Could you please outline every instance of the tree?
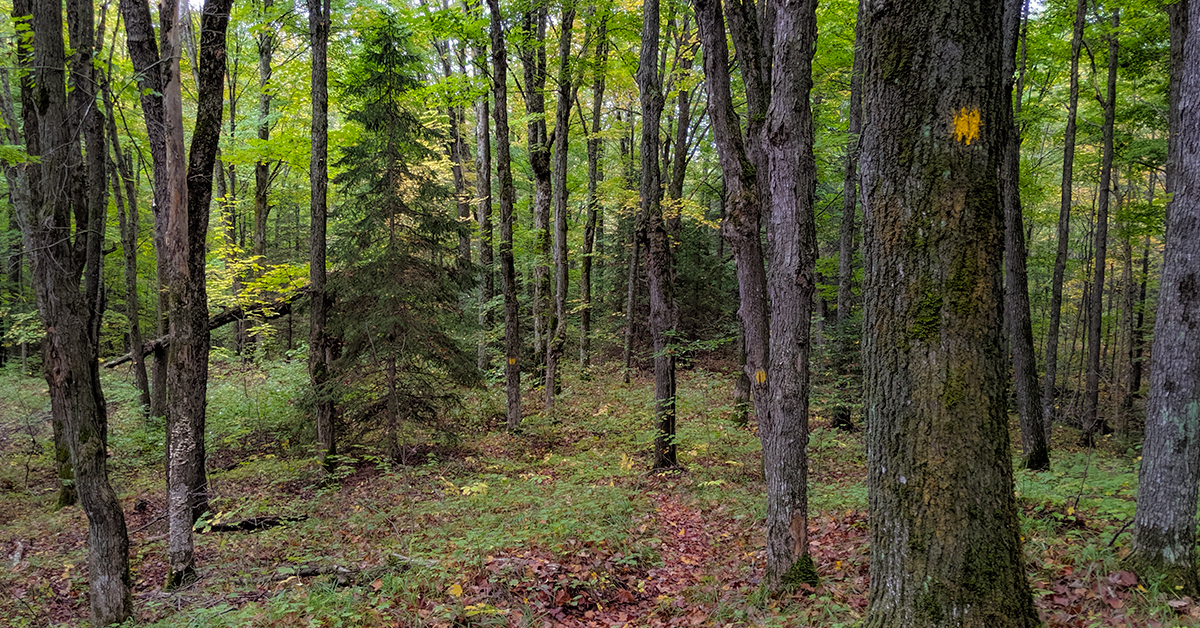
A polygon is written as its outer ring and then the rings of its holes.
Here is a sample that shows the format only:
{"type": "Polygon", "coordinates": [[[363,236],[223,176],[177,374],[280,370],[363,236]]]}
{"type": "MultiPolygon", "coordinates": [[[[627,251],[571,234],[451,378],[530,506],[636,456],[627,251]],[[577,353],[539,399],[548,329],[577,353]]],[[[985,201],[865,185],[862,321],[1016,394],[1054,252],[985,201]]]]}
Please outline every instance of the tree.
{"type": "Polygon", "coordinates": [[[1168,188],[1174,194],[1167,214],[1166,249],[1154,335],[1142,465],[1139,471],[1139,485],[1131,562],[1142,573],[1162,573],[1182,594],[1195,595],[1200,588],[1196,570],[1196,508],[1200,469],[1200,338],[1195,332],[1196,321],[1200,320],[1200,165],[1200,113],[1194,105],[1200,97],[1200,12],[1192,1],[1186,0],[1167,6],[1171,22],[1170,134],[1168,188]]]}
{"type": "MultiPolygon", "coordinates": [[[[18,210],[40,317],[46,329],[43,350],[45,372],[53,413],[61,417],[81,505],[88,519],[88,570],[92,623],[99,626],[122,622],[132,616],[131,581],[128,557],[128,538],[120,502],[107,477],[107,412],[98,372],[96,327],[89,322],[96,310],[78,286],[88,266],[101,263],[101,256],[86,254],[100,236],[91,230],[103,216],[104,206],[96,204],[105,193],[88,188],[96,182],[106,188],[104,129],[97,113],[92,4],[83,0],[71,0],[68,9],[70,42],[76,56],[73,67],[84,75],[73,77],[74,86],[88,96],[91,106],[79,119],[91,128],[84,138],[91,156],[85,181],[77,180],[83,174],[68,170],[68,150],[40,150],[39,203],[21,203],[18,210]],[[74,184],[80,184],[90,197],[80,206],[77,196],[66,192],[74,184]]],[[[13,8],[17,16],[32,15],[34,100],[37,104],[36,130],[26,127],[26,133],[37,133],[37,147],[71,147],[72,137],[67,95],[62,8],[58,3],[20,1],[13,8]]]]}
{"type": "Polygon", "coordinates": [[[1118,53],[1119,49],[1117,32],[1120,22],[1120,8],[1113,8],[1111,16],[1111,30],[1106,36],[1109,54],[1107,72],[1106,95],[1102,98],[1097,90],[1096,98],[1101,103],[1103,110],[1102,132],[1103,136],[1102,159],[1093,247],[1094,253],[1093,281],[1091,285],[1091,298],[1088,302],[1088,334],[1087,379],[1083,420],[1084,442],[1091,446],[1096,433],[1104,430],[1105,424],[1099,413],[1098,405],[1101,364],[1101,338],[1103,311],[1103,292],[1107,259],[1108,226],[1113,166],[1118,53]]]}
{"type": "Polygon", "coordinates": [[[551,250],[550,229],[550,215],[552,199],[551,142],[546,126],[545,88],[547,77],[546,58],[547,0],[534,0],[522,19],[522,36],[524,43],[518,47],[525,80],[523,91],[528,120],[527,125],[527,140],[530,165],[533,174],[534,192],[532,203],[535,257],[533,285],[533,330],[535,363],[544,364],[552,327],[550,261],[551,250]]]}
{"type": "Polygon", "coordinates": [[[607,71],[609,40],[607,28],[609,16],[607,10],[598,17],[594,17],[598,22],[596,33],[596,46],[593,67],[593,87],[592,124],[590,133],[584,123],[584,130],[587,137],[588,182],[586,203],[587,213],[581,257],[580,289],[581,293],[580,334],[580,360],[583,367],[589,366],[591,357],[592,281],[597,224],[600,211],[599,185],[603,179],[603,170],[599,162],[604,142],[599,135],[601,131],[601,119],[607,71]]]}
{"type": "Polygon", "coordinates": [[[1027,253],[1020,193],[1020,156],[1021,134],[1014,117],[1014,106],[1019,109],[1020,90],[1014,89],[1013,81],[1016,70],[1017,45],[1020,35],[1022,22],[1027,10],[1027,0],[1010,0],[1004,4],[1004,42],[1002,75],[1006,86],[1004,90],[1006,103],[1002,111],[1009,116],[1005,124],[1007,132],[1003,161],[1000,193],[1004,209],[1005,223],[1005,316],[1013,364],[1014,388],[1021,428],[1024,466],[1032,470],[1049,469],[1048,432],[1044,426],[1033,341],[1026,264],[1027,253]]]}
{"type": "Polygon", "coordinates": [[[500,191],[501,234],[499,248],[503,297],[505,310],[505,374],[507,427],[511,431],[518,429],[521,421],[520,376],[520,339],[515,267],[513,253],[513,229],[515,194],[512,175],[508,117],[507,78],[507,54],[498,0],[488,0],[490,12],[490,37],[492,48],[492,80],[494,105],[493,112],[495,124],[497,175],[500,191]]]}
{"type": "Polygon", "coordinates": [[[327,291],[326,252],[328,166],[328,113],[327,52],[330,18],[330,0],[308,0],[310,45],[312,57],[311,81],[313,90],[311,131],[312,145],[310,160],[310,288],[309,373],[315,396],[314,414],[319,455],[325,464],[330,464],[329,457],[337,454],[334,424],[334,406],[329,388],[331,381],[332,346],[327,331],[327,312],[330,305],[327,291]]]}
{"type": "Polygon", "coordinates": [[[571,72],[571,31],[573,27],[576,11],[573,4],[568,4],[563,10],[560,25],[560,66],[553,138],[554,148],[552,168],[552,196],[554,212],[553,259],[554,275],[554,329],[548,329],[545,378],[545,406],[547,410],[553,409],[556,392],[558,364],[563,354],[567,334],[566,308],[569,279],[567,237],[568,233],[567,178],[570,120],[574,93],[571,72]]]}
{"type": "Polygon", "coordinates": [[[871,572],[867,628],[948,625],[990,628],[1039,626],[1025,572],[1020,543],[1008,434],[1001,346],[1003,219],[998,180],[1007,130],[1001,70],[1003,0],[969,4],[943,0],[935,3],[864,6],[862,30],[866,57],[863,79],[864,117],[861,169],[866,251],[864,299],[864,363],[871,572]]]}
{"type": "Polygon", "coordinates": [[[644,6],[640,58],[636,78],[640,94],[642,117],[641,157],[642,165],[640,212],[643,221],[636,237],[645,245],[647,274],[650,285],[650,325],[654,343],[655,413],[657,428],[654,445],[654,469],[676,467],[675,416],[676,399],[674,334],[678,317],[674,294],[674,273],[670,236],[662,209],[662,184],[659,155],[661,117],[664,105],[661,78],[657,66],[660,21],[659,0],[648,0],[644,6]]]}

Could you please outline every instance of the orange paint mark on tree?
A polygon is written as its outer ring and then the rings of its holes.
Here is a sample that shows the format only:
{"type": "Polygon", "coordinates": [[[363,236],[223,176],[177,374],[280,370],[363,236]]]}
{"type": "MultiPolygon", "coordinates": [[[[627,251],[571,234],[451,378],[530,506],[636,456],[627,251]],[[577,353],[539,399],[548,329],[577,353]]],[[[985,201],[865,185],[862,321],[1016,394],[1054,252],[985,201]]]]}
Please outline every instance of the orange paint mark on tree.
{"type": "Polygon", "coordinates": [[[980,137],[981,117],[979,109],[975,108],[968,109],[964,107],[956,115],[953,122],[955,141],[964,141],[968,145],[980,137]]]}

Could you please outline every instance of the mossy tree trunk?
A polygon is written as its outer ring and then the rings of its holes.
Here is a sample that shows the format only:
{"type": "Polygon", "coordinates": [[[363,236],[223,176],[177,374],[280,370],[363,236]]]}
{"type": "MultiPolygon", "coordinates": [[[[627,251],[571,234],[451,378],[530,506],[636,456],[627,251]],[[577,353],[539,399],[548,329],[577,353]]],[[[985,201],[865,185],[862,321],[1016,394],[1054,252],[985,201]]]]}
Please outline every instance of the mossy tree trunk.
{"type": "Polygon", "coordinates": [[[1183,586],[1183,593],[1195,596],[1200,588],[1195,565],[1197,487],[1200,482],[1200,335],[1196,329],[1200,316],[1200,111],[1194,105],[1200,101],[1200,11],[1188,0],[1168,6],[1171,24],[1170,152],[1167,188],[1174,195],[1167,213],[1166,250],[1154,333],[1145,437],[1134,526],[1132,563],[1140,571],[1166,573],[1172,586],[1183,586]]]}
{"type": "Polygon", "coordinates": [[[864,126],[861,160],[866,265],[864,293],[864,350],[871,572],[867,627],[1033,628],[1039,624],[1026,578],[1020,543],[1006,411],[1004,357],[1001,349],[1003,218],[998,179],[1011,115],[1006,113],[1001,61],[1003,0],[968,4],[942,0],[931,3],[865,6],[862,17],[866,59],[863,78],[864,126]]]}

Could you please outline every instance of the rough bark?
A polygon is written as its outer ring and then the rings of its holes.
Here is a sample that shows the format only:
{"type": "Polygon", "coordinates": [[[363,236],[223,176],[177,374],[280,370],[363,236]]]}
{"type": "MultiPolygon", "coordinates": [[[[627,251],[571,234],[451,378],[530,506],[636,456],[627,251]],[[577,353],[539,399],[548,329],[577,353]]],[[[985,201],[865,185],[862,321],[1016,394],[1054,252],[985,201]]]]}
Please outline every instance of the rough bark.
{"type": "MultiPolygon", "coordinates": [[[[45,373],[54,414],[61,416],[82,508],[88,519],[88,571],[92,625],[104,625],[121,622],[132,616],[131,581],[128,558],[128,541],[122,509],[107,476],[107,432],[106,409],[96,363],[97,340],[90,326],[93,305],[78,288],[85,265],[72,249],[80,247],[80,230],[91,226],[91,204],[72,212],[70,196],[62,189],[71,176],[67,171],[67,150],[40,151],[39,203],[23,205],[19,220],[29,257],[39,313],[47,332],[43,345],[45,373]],[[72,213],[77,220],[72,234],[72,213]]],[[[59,3],[20,1],[14,7],[14,14],[32,15],[33,45],[33,85],[39,147],[70,145],[72,130],[68,124],[62,8],[59,3]]],[[[90,2],[74,0],[70,7],[72,46],[89,60],[92,53],[92,8],[90,2]]],[[[107,185],[103,159],[91,162],[100,170],[90,174],[89,183],[98,175],[101,186],[107,185]]],[[[103,147],[103,135],[93,147],[103,147]]]]}
{"type": "Polygon", "coordinates": [[[1079,85],[1079,61],[1086,18],[1087,0],[1078,0],[1072,36],[1067,117],[1064,138],[1060,210],[1056,236],[1057,248],[1052,279],[1046,352],[1046,370],[1043,381],[1042,410],[1044,427],[1049,430],[1056,415],[1058,353],[1064,279],[1069,240],[1069,225],[1073,191],[1073,166],[1076,140],[1079,85]]]}
{"type": "MultiPolygon", "coordinates": [[[[760,233],[764,201],[757,173],[767,171],[754,162],[747,147],[758,143],[755,129],[762,127],[749,119],[744,140],[733,102],[730,81],[724,16],[718,0],[696,0],[695,7],[699,36],[704,53],[703,62],[710,119],[725,187],[726,211],[721,232],[732,248],[736,266],[740,304],[738,312],[743,332],[745,356],[743,372],[751,384],[751,394],[758,422],[769,421],[768,336],[767,284],[760,233]]],[[[756,62],[744,67],[758,67],[756,62]]]]}
{"type": "Polygon", "coordinates": [[[511,152],[509,139],[507,77],[507,55],[498,0],[488,0],[490,11],[490,38],[492,47],[493,86],[495,134],[497,142],[497,177],[500,189],[501,237],[499,250],[505,311],[505,376],[507,403],[507,426],[510,431],[518,430],[521,421],[520,368],[519,362],[520,346],[518,304],[513,247],[513,229],[515,194],[511,169],[511,152]]]}
{"type": "Polygon", "coordinates": [[[813,151],[814,131],[809,99],[812,83],[812,60],[816,44],[816,0],[781,0],[776,3],[771,102],[764,130],[771,204],[767,225],[769,259],[768,282],[771,328],[769,337],[770,421],[758,421],[767,489],[767,586],[784,591],[803,583],[815,586],[817,578],[807,541],[807,463],[810,342],[810,323],[816,284],[815,265],[817,254],[814,207],[817,174],[813,151]]]}
{"type": "Polygon", "coordinates": [[[1108,219],[1111,193],[1115,118],[1117,67],[1119,45],[1116,30],[1119,26],[1119,8],[1114,8],[1111,17],[1112,31],[1107,37],[1109,51],[1106,95],[1101,102],[1103,109],[1103,148],[1093,249],[1094,253],[1093,298],[1089,303],[1087,378],[1083,419],[1083,439],[1086,444],[1091,445],[1096,434],[1105,430],[1105,422],[1098,409],[1101,362],[1101,338],[1103,314],[1103,292],[1107,262],[1108,219]]]}
{"type": "Polygon", "coordinates": [[[1013,84],[1021,23],[1029,0],[1006,0],[1004,11],[1004,44],[1001,73],[1005,83],[1003,112],[1007,117],[1002,123],[1006,132],[999,192],[1004,209],[1005,223],[1005,317],[1013,367],[1014,388],[1022,438],[1022,463],[1028,470],[1049,469],[1049,445],[1043,421],[1041,397],[1034,349],[1026,264],[1027,256],[1024,225],[1020,195],[1020,156],[1021,134],[1013,111],[1020,108],[1019,93],[1013,84]]]}
{"type": "Polygon", "coordinates": [[[867,51],[863,77],[864,127],[860,160],[866,260],[864,295],[864,366],[871,572],[867,628],[954,626],[961,628],[1031,628],[1040,625],[1026,578],[1019,537],[1005,399],[1005,362],[1001,348],[1003,219],[998,180],[1010,116],[1005,113],[1001,69],[1003,0],[967,4],[944,0],[932,3],[865,6],[862,43],[867,51]]]}
{"type": "Polygon", "coordinates": [[[588,181],[586,207],[587,212],[581,261],[580,288],[581,293],[580,332],[580,363],[583,368],[590,366],[592,297],[592,273],[600,207],[598,188],[604,177],[600,162],[600,156],[603,149],[603,139],[599,136],[607,70],[608,42],[608,14],[598,17],[594,65],[593,96],[591,119],[591,130],[587,138],[587,157],[588,181]]]}
{"type": "Polygon", "coordinates": [[[561,17],[559,55],[560,62],[555,117],[552,174],[552,195],[554,214],[553,255],[554,281],[554,324],[548,338],[544,384],[544,399],[547,412],[553,408],[557,391],[558,365],[564,351],[567,330],[566,307],[569,278],[567,238],[568,233],[567,178],[570,117],[573,99],[573,79],[571,75],[571,33],[576,13],[574,5],[565,8],[561,17]]]}
{"type": "MultiPolygon", "coordinates": [[[[476,130],[476,170],[475,193],[477,200],[477,214],[480,248],[479,256],[481,272],[479,303],[479,324],[482,331],[478,352],[478,366],[481,371],[488,369],[490,365],[486,336],[495,321],[492,311],[488,306],[495,293],[494,251],[492,210],[493,206],[491,178],[491,143],[489,119],[489,97],[485,91],[477,100],[475,106],[476,130]]],[[[477,46],[475,52],[477,69],[486,76],[490,73],[487,66],[487,52],[485,46],[477,46]]]]}
{"type": "Polygon", "coordinates": [[[1182,587],[1180,594],[1195,595],[1200,588],[1195,564],[1197,487],[1200,482],[1200,333],[1196,332],[1200,317],[1200,193],[1200,112],[1193,104],[1200,101],[1200,13],[1190,0],[1184,0],[1168,6],[1171,25],[1171,74],[1168,191],[1174,194],[1167,215],[1166,247],[1153,344],[1146,429],[1135,518],[1132,562],[1144,573],[1165,573],[1169,586],[1182,587]]]}
{"type": "Polygon", "coordinates": [[[677,324],[677,307],[674,297],[674,273],[669,230],[662,212],[662,185],[659,154],[661,119],[664,103],[662,80],[657,67],[660,7],[659,0],[647,0],[644,5],[640,58],[636,75],[642,114],[641,161],[641,212],[644,222],[638,236],[646,248],[646,263],[650,297],[650,312],[649,323],[654,345],[655,401],[656,430],[653,468],[658,469],[676,466],[675,417],[676,400],[674,332],[677,324]]]}
{"type": "Polygon", "coordinates": [[[309,33],[312,58],[311,81],[313,92],[311,122],[312,149],[310,159],[310,288],[312,295],[310,302],[309,357],[308,366],[315,397],[314,416],[317,434],[318,456],[328,466],[331,457],[337,454],[333,401],[331,395],[333,350],[327,327],[327,315],[330,305],[330,298],[326,291],[326,247],[328,170],[328,93],[327,52],[330,22],[330,0],[307,0],[309,15],[309,33]]]}

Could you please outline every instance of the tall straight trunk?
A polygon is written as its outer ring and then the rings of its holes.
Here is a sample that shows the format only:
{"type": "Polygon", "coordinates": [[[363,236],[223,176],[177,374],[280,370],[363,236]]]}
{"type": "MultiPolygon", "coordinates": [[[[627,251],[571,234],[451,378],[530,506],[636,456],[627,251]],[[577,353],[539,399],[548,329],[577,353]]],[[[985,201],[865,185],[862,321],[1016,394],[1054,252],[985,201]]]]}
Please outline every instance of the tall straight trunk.
{"type": "MultiPolygon", "coordinates": [[[[272,58],[275,46],[274,24],[269,20],[275,0],[262,0],[261,8],[263,21],[257,37],[259,88],[257,136],[264,146],[270,139],[270,120],[272,96],[272,87],[270,83],[272,75],[272,58]]],[[[265,255],[267,222],[271,208],[269,202],[270,174],[270,165],[267,160],[261,158],[255,162],[254,226],[252,254],[261,257],[265,255]]]]}
{"type": "Polygon", "coordinates": [[[580,332],[580,364],[586,369],[590,364],[592,297],[592,273],[600,207],[598,188],[603,179],[603,171],[599,162],[604,142],[599,135],[607,69],[608,41],[607,27],[608,17],[607,13],[598,18],[594,66],[593,95],[591,132],[587,134],[587,157],[588,181],[586,207],[587,212],[581,261],[580,286],[581,295],[580,332]]]}
{"type": "Polygon", "coordinates": [[[570,70],[572,31],[576,12],[573,5],[564,8],[561,20],[559,53],[560,63],[554,134],[553,177],[552,191],[554,212],[553,262],[555,274],[554,291],[554,327],[548,340],[545,376],[545,408],[550,411],[554,406],[557,384],[558,364],[563,354],[567,334],[566,307],[569,275],[567,238],[568,234],[567,177],[570,117],[574,92],[570,70]]]}
{"type": "Polygon", "coordinates": [[[312,61],[311,77],[312,91],[310,178],[310,302],[309,357],[308,364],[311,383],[316,397],[314,412],[319,456],[328,468],[332,457],[337,454],[333,399],[331,390],[333,351],[327,326],[327,315],[331,300],[326,292],[326,250],[328,170],[328,87],[327,54],[330,23],[330,0],[307,0],[309,15],[309,32],[312,61]]]}
{"type": "MultiPolygon", "coordinates": [[[[743,373],[750,381],[751,395],[759,425],[770,423],[769,380],[767,375],[769,344],[767,297],[767,283],[760,233],[765,196],[757,174],[768,170],[759,167],[749,147],[759,144],[761,121],[756,123],[753,110],[748,115],[746,134],[744,140],[732,99],[724,16],[720,3],[714,0],[696,0],[695,9],[700,40],[704,52],[703,59],[709,114],[725,186],[726,210],[721,232],[732,248],[736,266],[740,306],[738,312],[743,334],[745,355],[743,373]]],[[[741,32],[747,28],[737,8],[731,8],[730,19],[732,31],[741,32]],[[733,26],[741,21],[741,31],[733,26]]],[[[750,100],[749,95],[760,91],[752,82],[747,84],[748,104],[751,100],[766,113],[761,94],[750,100]]],[[[741,59],[740,65],[745,68],[760,68],[759,62],[741,59]]],[[[761,77],[761,73],[751,71],[745,77],[761,77]]],[[[758,47],[743,43],[745,48],[758,47]]]]}
{"type": "Polygon", "coordinates": [[[1101,360],[1103,304],[1103,292],[1107,259],[1108,220],[1114,146],[1117,66],[1119,46],[1116,30],[1119,26],[1119,8],[1113,8],[1111,19],[1112,32],[1107,36],[1109,50],[1106,95],[1103,101],[1103,149],[1093,250],[1095,254],[1093,289],[1093,298],[1089,304],[1087,383],[1083,421],[1083,441],[1090,445],[1097,433],[1104,431],[1105,423],[1098,409],[1099,388],[1101,372],[1101,360]]]}
{"type": "MultiPolygon", "coordinates": [[[[95,224],[89,214],[100,209],[89,202],[83,207],[71,207],[72,198],[61,190],[70,177],[67,151],[40,148],[70,146],[73,129],[69,125],[63,32],[62,4],[19,0],[14,5],[15,15],[32,15],[33,51],[33,101],[38,103],[34,131],[40,159],[38,202],[20,205],[18,217],[30,263],[40,317],[47,331],[43,344],[44,370],[54,415],[61,416],[80,501],[88,520],[88,574],[92,623],[99,626],[122,622],[132,616],[131,583],[128,556],[128,539],[121,505],[108,479],[106,407],[98,373],[97,340],[90,325],[94,305],[78,287],[87,264],[99,262],[77,253],[87,239],[80,232],[95,224]],[[72,217],[76,225],[72,241],[72,217]]],[[[73,0],[68,4],[69,28],[76,56],[75,71],[93,72],[93,6],[85,0],[73,0]]],[[[89,173],[88,186],[99,176],[100,185],[106,186],[102,129],[99,119],[100,138],[90,132],[89,150],[101,154],[88,165],[100,169],[89,173]]],[[[87,86],[93,102],[91,116],[95,116],[95,80],[87,86]]],[[[100,194],[91,189],[92,201],[100,194]]]]}
{"type": "MultiPolygon", "coordinates": [[[[447,106],[450,139],[449,152],[452,178],[455,190],[455,198],[458,220],[464,223],[472,218],[467,191],[465,168],[468,150],[464,135],[465,115],[463,105],[452,103],[447,106]]],[[[456,265],[460,272],[467,272],[471,264],[471,250],[470,231],[461,228],[458,233],[458,242],[456,265]]],[[[449,41],[435,41],[434,45],[440,59],[444,77],[449,80],[453,77],[450,45],[449,41]]]]}
{"type": "MultiPolygon", "coordinates": [[[[168,182],[166,167],[166,128],[164,123],[163,82],[164,66],[155,37],[148,0],[123,0],[120,5],[125,24],[128,53],[137,77],[141,106],[146,124],[149,148],[152,162],[153,200],[152,207],[155,222],[154,241],[156,256],[157,332],[160,336],[167,333],[167,306],[165,293],[167,258],[166,245],[164,241],[168,182]]],[[[151,380],[151,416],[164,417],[167,411],[167,351],[160,348],[153,353],[151,380]]]]}
{"type": "MultiPolygon", "coordinates": [[[[489,120],[489,96],[484,92],[475,103],[476,133],[476,173],[475,192],[477,200],[477,219],[479,231],[480,250],[479,255],[481,274],[479,302],[479,324],[482,332],[478,352],[478,365],[481,371],[490,367],[486,337],[495,320],[489,305],[495,293],[494,273],[491,168],[491,141],[489,120]]],[[[487,67],[486,47],[480,46],[475,49],[476,65],[482,73],[489,74],[487,67]]]]}
{"type": "MultiPolygon", "coordinates": [[[[669,179],[667,183],[667,197],[671,203],[669,221],[673,237],[678,238],[681,226],[681,202],[691,146],[691,105],[692,89],[680,85],[676,99],[675,129],[669,179]]],[[[681,49],[690,45],[692,50],[681,50],[677,71],[683,77],[691,74],[694,58],[694,44],[690,44],[692,38],[691,25],[686,13],[682,25],[676,46],[681,49]]]]}
{"type": "Polygon", "coordinates": [[[1170,135],[1167,188],[1173,195],[1167,214],[1166,245],[1154,335],[1145,437],[1134,526],[1132,562],[1142,573],[1165,573],[1166,584],[1189,596],[1200,591],[1195,564],[1197,491],[1200,478],[1200,339],[1194,328],[1200,316],[1200,115],[1194,103],[1200,102],[1200,11],[1191,0],[1168,5],[1171,33],[1170,135]]]}
{"type": "Polygon", "coordinates": [[[897,628],[952,625],[961,628],[1032,628],[1040,624],[1023,567],[1004,391],[1006,377],[1001,343],[1003,292],[1001,282],[1004,224],[999,178],[1012,117],[1007,110],[1002,66],[1004,0],[965,4],[949,0],[928,3],[870,4],[863,11],[863,42],[867,56],[863,75],[864,127],[861,163],[866,264],[864,294],[864,363],[871,572],[866,628],[897,628]],[[911,54],[922,50],[941,50],[950,56],[911,54]]]}
{"type": "Polygon", "coordinates": [[[1013,84],[1021,26],[1029,0],[1006,0],[1004,7],[1004,44],[1001,73],[1006,85],[1004,89],[1005,139],[999,194],[1003,204],[1005,220],[1005,316],[1013,368],[1014,388],[1022,438],[1022,463],[1026,469],[1041,470],[1049,468],[1049,446],[1046,429],[1043,424],[1042,407],[1034,347],[1028,290],[1027,253],[1020,193],[1020,155],[1021,135],[1013,111],[1020,108],[1020,93],[1013,84]]]}
{"type": "Polygon", "coordinates": [[[1147,292],[1149,276],[1150,238],[1146,236],[1143,247],[1141,259],[1141,278],[1136,305],[1136,321],[1133,327],[1133,336],[1131,342],[1133,354],[1133,359],[1131,364],[1129,389],[1131,397],[1138,396],[1140,392],[1144,369],[1144,327],[1147,292]]]}
{"type": "Polygon", "coordinates": [[[674,273],[669,229],[662,212],[662,183],[660,165],[658,161],[662,110],[664,106],[662,79],[656,63],[659,46],[660,0],[648,0],[644,3],[640,58],[636,75],[642,114],[641,159],[641,213],[644,221],[639,236],[646,249],[646,264],[650,298],[649,321],[654,347],[655,399],[656,430],[653,468],[658,469],[676,466],[675,418],[676,398],[674,333],[677,325],[677,307],[674,296],[674,273]]]}
{"type": "Polygon", "coordinates": [[[771,328],[769,340],[770,422],[759,421],[759,432],[763,447],[763,463],[767,486],[767,584],[775,589],[790,589],[803,582],[815,587],[818,578],[807,545],[807,463],[810,343],[810,325],[816,282],[815,265],[817,254],[814,207],[817,174],[813,151],[814,131],[809,99],[812,86],[812,60],[817,40],[816,0],[783,0],[778,2],[774,37],[771,103],[764,132],[772,204],[767,221],[769,261],[768,282],[771,328]]]}
{"type": "MultiPolygon", "coordinates": [[[[851,375],[851,352],[853,293],[854,274],[855,228],[858,200],[858,169],[860,138],[862,127],[862,75],[863,51],[861,47],[861,4],[856,24],[854,56],[851,77],[847,129],[848,140],[843,180],[843,205],[839,231],[838,270],[838,285],[836,309],[837,330],[834,336],[835,363],[840,377],[839,389],[844,389],[845,379],[851,375]]],[[[854,426],[849,405],[839,405],[833,409],[832,423],[836,427],[852,430],[854,426]]]]}
{"type": "Polygon", "coordinates": [[[1056,380],[1064,278],[1069,244],[1069,226],[1073,189],[1073,165],[1076,141],[1078,99],[1079,95],[1079,61],[1086,18],[1087,0],[1078,0],[1075,17],[1071,47],[1068,108],[1064,139],[1060,211],[1056,235],[1057,247],[1052,281],[1046,352],[1046,370],[1043,382],[1042,409],[1044,426],[1049,432],[1056,414],[1056,380]]]}
{"type": "Polygon", "coordinates": [[[534,197],[532,203],[535,258],[533,288],[534,355],[538,366],[545,365],[545,352],[552,327],[550,263],[551,247],[550,229],[551,191],[552,182],[550,144],[545,121],[546,48],[545,43],[547,20],[547,8],[544,0],[537,0],[523,18],[523,27],[527,41],[519,50],[525,78],[524,95],[529,120],[527,124],[528,149],[534,184],[534,197]]]}
{"type": "MultiPolygon", "coordinates": [[[[1133,248],[1132,235],[1126,233],[1122,239],[1123,275],[1121,286],[1121,324],[1125,338],[1123,350],[1124,362],[1122,366],[1121,391],[1116,413],[1116,432],[1123,438],[1130,436],[1130,414],[1134,392],[1131,388],[1133,366],[1135,359],[1134,338],[1136,334],[1134,326],[1135,316],[1134,312],[1136,285],[1133,276],[1133,248]]],[[[1114,379],[1118,375],[1114,371],[1114,379]]]]}
{"type": "Polygon", "coordinates": [[[493,87],[495,134],[497,142],[497,177],[500,188],[501,238],[499,249],[505,310],[505,376],[507,403],[507,426],[510,431],[518,430],[521,421],[520,370],[519,359],[521,347],[519,329],[518,303],[513,246],[513,230],[515,195],[511,166],[511,154],[509,134],[507,78],[508,69],[506,48],[498,0],[488,0],[490,12],[490,37],[492,48],[493,87]]]}

